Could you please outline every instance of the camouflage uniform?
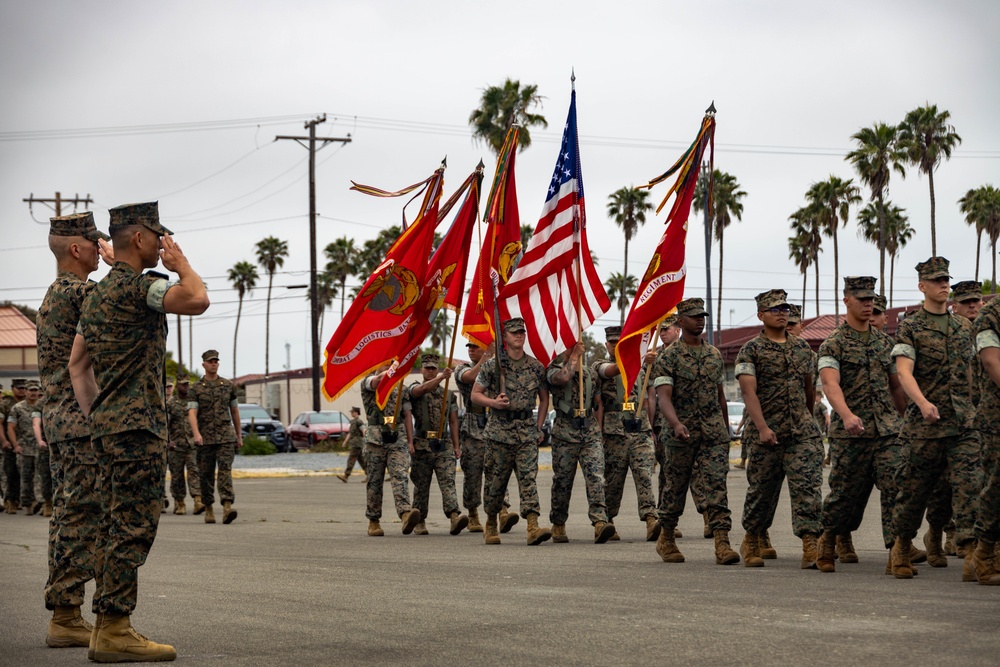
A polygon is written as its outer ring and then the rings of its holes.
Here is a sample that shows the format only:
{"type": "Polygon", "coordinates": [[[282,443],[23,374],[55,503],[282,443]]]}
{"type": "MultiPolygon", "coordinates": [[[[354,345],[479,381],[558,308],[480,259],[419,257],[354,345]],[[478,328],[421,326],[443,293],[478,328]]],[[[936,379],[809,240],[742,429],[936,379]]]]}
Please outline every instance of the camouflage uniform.
{"type": "Polygon", "coordinates": [[[821,496],[823,447],[816,423],[806,403],[805,382],[813,382],[813,352],[802,339],[790,335],[783,345],[770,340],[762,333],[742,346],[736,360],[735,376],[751,375],[757,378],[757,394],[766,424],[777,435],[777,445],[761,444],[758,428],[752,419],[747,421],[742,436],[749,448],[749,460],[747,470],[748,488],[742,522],[747,534],[762,535],[770,527],[780,494],[782,481],[787,474],[792,510],[793,533],[799,537],[821,534],[821,496]]]}
{"type": "Polygon", "coordinates": [[[473,368],[474,364],[469,363],[458,367],[455,372],[456,384],[464,402],[465,412],[460,425],[461,456],[460,463],[463,474],[463,507],[471,511],[476,511],[482,501],[484,467],[486,443],[483,434],[487,419],[487,411],[485,407],[472,404],[471,394],[474,383],[466,383],[461,380],[462,375],[473,368]]]}
{"type": "MultiPolygon", "coordinates": [[[[96,573],[97,585],[93,607],[94,613],[130,615],[136,606],[138,587],[137,569],[143,565],[154,541],[161,511],[165,472],[166,427],[164,362],[167,327],[163,299],[172,284],[160,273],[139,274],[128,263],[116,262],[107,276],[98,283],[84,301],[77,331],[85,340],[99,390],[89,417],[92,437],[98,461],[98,494],[103,508],[98,532],[96,573]]],[[[112,209],[113,224],[122,209],[112,209]]]]}
{"type": "MultiPolygon", "coordinates": [[[[486,449],[484,507],[488,515],[497,515],[503,507],[504,493],[512,472],[517,476],[520,498],[520,515],[525,518],[530,514],[540,514],[536,480],[538,469],[538,445],[540,434],[533,412],[539,392],[545,388],[545,369],[537,359],[526,354],[518,360],[507,358],[505,362],[505,390],[511,406],[506,410],[491,410],[484,431],[487,444],[486,449]]],[[[496,356],[483,364],[475,383],[485,388],[487,396],[494,397],[498,394],[499,378],[496,356]]]]}
{"type": "Polygon", "coordinates": [[[568,518],[570,498],[578,464],[582,470],[585,482],[589,508],[588,516],[592,524],[609,521],[605,499],[605,461],[601,438],[601,427],[595,413],[598,409],[600,396],[599,388],[595,386],[595,373],[591,368],[583,367],[584,383],[583,404],[587,414],[582,426],[574,426],[575,412],[579,407],[581,394],[578,372],[573,372],[565,385],[553,384],[553,376],[567,366],[563,356],[549,364],[546,374],[553,406],[556,410],[551,437],[553,477],[551,494],[552,500],[550,519],[553,524],[565,524],[568,518]]]}
{"type": "MultiPolygon", "coordinates": [[[[37,500],[35,492],[35,479],[38,469],[39,446],[34,434],[33,421],[35,417],[41,418],[41,405],[30,405],[26,399],[15,404],[8,414],[7,423],[14,425],[15,433],[21,452],[18,456],[18,462],[21,486],[20,493],[20,500],[22,507],[31,508],[37,500]]],[[[49,487],[47,500],[51,501],[51,487],[49,487]]]]}
{"type": "MultiPolygon", "coordinates": [[[[979,431],[982,442],[982,458],[985,477],[983,488],[978,499],[977,516],[975,528],[976,537],[986,542],[995,543],[1000,541],[1000,389],[987,373],[983,372],[983,380],[980,386],[981,396],[975,419],[975,428],[979,431]]],[[[976,320],[974,329],[977,349],[1000,348],[1000,300],[994,299],[982,309],[976,320]]]]}
{"type": "MultiPolygon", "coordinates": [[[[68,370],[68,363],[83,302],[96,283],[82,280],[70,271],[61,271],[46,293],[36,319],[38,347],[39,369],[46,397],[42,410],[44,431],[50,450],[54,504],[49,534],[49,577],[45,591],[45,606],[51,610],[61,606],[80,607],[84,601],[86,582],[94,578],[100,500],[97,494],[97,461],[87,420],[76,398],[68,370]]],[[[50,233],[57,234],[59,218],[53,218],[50,233]]],[[[90,236],[102,237],[95,229],[90,236]]],[[[69,216],[70,226],[76,216],[69,216]]],[[[91,215],[89,228],[94,226],[91,215]]]]}
{"type": "Polygon", "coordinates": [[[363,425],[360,416],[350,420],[349,427],[350,450],[347,462],[345,466],[345,475],[350,475],[353,469],[356,462],[363,471],[367,471],[366,459],[363,451],[364,443],[363,425]]]}
{"type": "MultiPolygon", "coordinates": [[[[20,475],[17,455],[12,447],[8,449],[3,449],[2,454],[4,478],[4,486],[3,491],[5,500],[9,499],[12,503],[19,504],[20,492],[20,475]]],[[[4,435],[6,439],[6,428],[7,420],[13,407],[18,401],[12,396],[4,396],[0,402],[0,428],[4,428],[4,435]]],[[[15,380],[19,385],[23,387],[23,381],[15,380]]]]}
{"type": "Polygon", "coordinates": [[[425,519],[428,515],[429,494],[432,478],[436,476],[442,496],[442,507],[446,517],[459,510],[455,482],[455,474],[457,462],[450,435],[449,414],[457,409],[454,393],[448,392],[448,412],[444,418],[444,429],[439,433],[437,451],[433,451],[427,431],[438,431],[440,423],[444,393],[444,386],[438,386],[424,395],[414,398],[410,392],[422,382],[415,382],[407,391],[405,395],[410,404],[414,431],[414,452],[411,456],[410,478],[413,484],[413,505],[425,519]]]}
{"type": "MultiPolygon", "coordinates": [[[[376,399],[376,390],[371,385],[371,380],[377,374],[371,373],[361,381],[361,397],[368,425],[364,438],[367,458],[366,518],[376,521],[382,517],[383,490],[386,472],[388,473],[393,492],[396,514],[400,517],[411,510],[407,473],[410,464],[405,432],[392,431],[390,427],[384,425],[384,417],[395,415],[401,388],[395,389],[390,396],[385,411],[379,408],[376,399]],[[394,442],[389,442],[393,435],[397,437],[394,442]]],[[[398,411],[401,417],[404,409],[409,409],[409,404],[405,402],[398,411]]]]}
{"type": "Polygon", "coordinates": [[[234,461],[237,440],[231,409],[238,406],[238,396],[233,382],[221,376],[211,381],[203,379],[191,386],[187,409],[195,411],[203,444],[196,447],[198,460],[202,502],[208,507],[212,506],[217,484],[220,502],[235,502],[232,474],[232,465],[234,461]]]}
{"type": "Polygon", "coordinates": [[[174,499],[179,502],[185,500],[187,490],[193,498],[200,498],[202,493],[201,480],[197,459],[197,449],[193,443],[193,436],[188,414],[189,397],[182,397],[176,393],[167,404],[169,443],[172,447],[167,449],[167,461],[171,479],[170,490],[174,499]]]}
{"type": "Polygon", "coordinates": [[[828,436],[827,421],[828,409],[824,403],[817,397],[814,406],[813,415],[822,436],[828,436]]]}
{"type": "Polygon", "coordinates": [[[621,374],[608,378],[601,377],[600,370],[606,365],[614,366],[615,362],[609,358],[592,365],[593,374],[599,384],[599,393],[603,408],[603,421],[602,426],[605,468],[605,494],[609,521],[613,521],[619,512],[628,471],[631,470],[636,490],[639,519],[643,520],[656,513],[656,501],[652,486],[652,473],[655,463],[655,454],[649,419],[645,401],[640,401],[636,391],[643,386],[647,367],[643,367],[630,393],[626,397],[621,374]],[[636,405],[639,412],[638,421],[633,412],[623,413],[622,405],[627,402],[636,405]],[[624,424],[625,419],[631,424],[637,421],[638,432],[626,432],[624,424]]]}
{"type": "MultiPolygon", "coordinates": [[[[831,418],[829,438],[832,466],[828,481],[830,489],[823,506],[823,524],[825,529],[836,535],[849,534],[854,527],[855,512],[866,499],[872,479],[880,491],[883,543],[890,548],[893,542],[893,509],[897,493],[896,480],[902,461],[898,439],[899,419],[891,399],[888,377],[897,371],[891,357],[892,340],[876,328],[870,326],[866,337],[843,322],[819,349],[819,369],[832,368],[840,373],[839,385],[849,410],[862,420],[864,431],[856,436],[847,432],[841,415],[834,412],[831,418]]],[[[854,294],[867,295],[868,290],[857,290],[854,294]]]]}
{"type": "MultiPolygon", "coordinates": [[[[904,356],[914,361],[913,375],[925,399],[937,407],[940,419],[931,425],[925,421],[918,406],[911,400],[907,407],[900,436],[904,444],[904,462],[898,482],[899,492],[895,508],[894,521],[896,537],[912,540],[920,525],[924,509],[934,486],[943,475],[951,485],[957,545],[962,546],[974,540],[975,506],[982,482],[979,460],[979,442],[976,432],[972,429],[974,413],[969,382],[969,365],[974,355],[972,328],[968,321],[949,313],[942,315],[940,325],[929,312],[922,308],[900,324],[892,354],[894,358],[904,356]]],[[[947,259],[935,258],[917,266],[922,280],[932,280],[937,276],[947,276],[947,259]]]]}
{"type": "Polygon", "coordinates": [[[729,467],[729,430],[719,402],[719,387],[724,381],[724,364],[718,349],[704,342],[698,346],[690,346],[680,339],[669,346],[653,366],[654,387],[672,386],[671,402],[679,420],[688,430],[690,438],[684,442],[676,437],[668,424],[663,432],[666,450],[665,481],[660,497],[659,510],[660,524],[668,531],[672,531],[683,513],[688,486],[695,480],[704,492],[695,498],[700,513],[707,513],[709,527],[713,530],[730,531],[732,522],[728,501],[726,479],[729,467]]]}

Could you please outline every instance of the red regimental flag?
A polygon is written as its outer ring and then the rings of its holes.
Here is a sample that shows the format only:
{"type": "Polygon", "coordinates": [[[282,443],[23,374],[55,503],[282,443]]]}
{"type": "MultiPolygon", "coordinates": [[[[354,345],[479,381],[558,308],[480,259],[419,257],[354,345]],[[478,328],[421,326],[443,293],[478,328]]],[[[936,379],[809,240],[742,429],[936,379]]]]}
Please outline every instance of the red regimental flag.
{"type": "Polygon", "coordinates": [[[487,204],[486,220],[488,227],[472,280],[472,284],[463,320],[462,334],[471,341],[485,348],[494,341],[494,315],[495,295],[505,286],[510,278],[515,260],[521,251],[520,228],[515,181],[515,158],[518,141],[518,127],[511,127],[498,157],[496,173],[487,204]]]}
{"type": "Polygon", "coordinates": [[[380,407],[385,407],[395,386],[408,375],[417,359],[422,344],[431,330],[433,318],[447,316],[443,308],[458,310],[464,293],[465,279],[469,258],[472,236],[478,217],[481,171],[477,169],[463,185],[462,190],[468,189],[465,200],[450,228],[432,257],[427,269],[423,290],[415,310],[419,314],[399,358],[380,383],[376,391],[376,400],[380,407]]]}
{"type": "Polygon", "coordinates": [[[714,107],[705,117],[696,140],[680,159],[664,174],[651,181],[649,187],[679,172],[678,177],[657,212],[663,207],[670,195],[676,192],[677,196],[666,220],[666,227],[638,287],[616,348],[616,362],[622,374],[624,387],[633,387],[640,371],[643,357],[658,325],[683,298],[686,273],[685,250],[688,218],[698,178],[702,158],[713,141],[715,123],[714,107]]]}
{"type": "Polygon", "coordinates": [[[342,321],[328,343],[325,350],[323,393],[330,400],[334,400],[349,387],[380,365],[395,358],[409,338],[410,330],[422,317],[418,308],[437,221],[443,176],[443,167],[429,179],[418,218],[403,232],[387,252],[385,259],[365,282],[342,321]]]}

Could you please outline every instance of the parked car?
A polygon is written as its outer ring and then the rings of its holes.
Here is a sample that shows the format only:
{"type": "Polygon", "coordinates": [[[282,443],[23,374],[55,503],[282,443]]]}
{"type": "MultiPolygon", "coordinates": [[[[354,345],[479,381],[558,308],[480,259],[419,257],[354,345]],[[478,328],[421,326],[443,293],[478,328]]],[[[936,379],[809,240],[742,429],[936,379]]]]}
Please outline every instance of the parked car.
{"type": "MultiPolygon", "coordinates": [[[[545,447],[550,445],[551,435],[554,421],[556,414],[556,410],[550,410],[548,415],[542,425],[542,429],[544,436],[543,440],[540,446],[545,447]]],[[[536,407],[533,411],[533,418],[537,421],[538,411],[536,407]]]]}
{"type": "Polygon", "coordinates": [[[287,429],[290,442],[293,447],[310,447],[316,443],[330,439],[343,439],[347,434],[350,428],[350,417],[338,411],[310,411],[301,413],[294,419],[287,429]]]}
{"type": "Polygon", "coordinates": [[[740,425],[745,407],[744,403],[736,402],[728,402],[728,421],[731,439],[738,439],[741,434],[740,425]]]}
{"type": "Polygon", "coordinates": [[[239,404],[239,409],[242,429],[244,436],[252,434],[270,441],[280,453],[289,451],[289,444],[285,428],[281,422],[276,419],[258,404],[239,404]]]}

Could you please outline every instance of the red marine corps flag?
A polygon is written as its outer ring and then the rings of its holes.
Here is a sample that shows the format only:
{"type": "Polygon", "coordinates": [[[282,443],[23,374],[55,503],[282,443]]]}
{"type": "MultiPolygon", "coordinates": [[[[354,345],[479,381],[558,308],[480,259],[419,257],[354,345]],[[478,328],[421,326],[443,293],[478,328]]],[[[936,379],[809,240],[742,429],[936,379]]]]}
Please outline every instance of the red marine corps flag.
{"type": "MultiPolygon", "coordinates": [[[[683,155],[667,172],[651,180],[646,187],[650,188],[677,173],[678,177],[657,209],[658,214],[675,191],[677,196],[666,220],[666,227],[639,285],[616,348],[616,362],[622,374],[624,387],[633,387],[637,377],[650,340],[657,326],[683,298],[686,272],[685,259],[685,248],[688,218],[697,182],[702,159],[708,149],[710,161],[714,161],[715,108],[713,104],[706,113],[696,139],[683,155]]],[[[709,165],[709,174],[713,173],[713,166],[709,165]]]]}
{"type": "Polygon", "coordinates": [[[496,172],[487,203],[486,221],[488,225],[486,237],[481,247],[463,320],[462,334],[472,342],[484,348],[494,341],[494,332],[499,323],[494,322],[495,306],[495,295],[504,287],[511,276],[514,263],[521,250],[519,217],[517,203],[514,170],[519,131],[515,125],[508,132],[498,157],[496,172]]]}
{"type": "MultiPolygon", "coordinates": [[[[407,227],[389,249],[385,259],[365,282],[325,349],[323,393],[329,400],[334,400],[348,388],[381,364],[394,358],[403,347],[420,316],[416,308],[422,292],[438,216],[438,205],[442,192],[444,165],[429,178],[405,191],[411,191],[421,185],[425,186],[423,201],[417,219],[407,227]]],[[[364,191],[375,195],[374,189],[358,186],[364,191]]],[[[395,196],[401,193],[385,193],[378,196],[395,196]]]]}
{"type": "MultiPolygon", "coordinates": [[[[415,309],[418,314],[416,323],[412,328],[405,346],[397,355],[398,360],[379,384],[376,393],[376,401],[381,408],[385,407],[395,386],[407,376],[416,361],[423,343],[431,329],[434,318],[446,315],[440,309],[459,310],[463,299],[472,235],[479,213],[480,186],[482,175],[482,164],[465,182],[457,193],[449,200],[449,204],[455,201],[465,191],[466,197],[451,226],[430,261],[425,278],[424,287],[415,309]]],[[[443,210],[451,208],[447,203],[443,210]]]]}

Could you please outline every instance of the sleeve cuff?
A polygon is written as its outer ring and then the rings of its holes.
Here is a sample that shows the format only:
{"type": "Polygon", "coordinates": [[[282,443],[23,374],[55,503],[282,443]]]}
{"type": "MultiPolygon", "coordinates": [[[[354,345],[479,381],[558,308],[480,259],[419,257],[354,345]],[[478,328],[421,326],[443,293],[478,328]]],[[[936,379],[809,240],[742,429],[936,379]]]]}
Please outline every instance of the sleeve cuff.
{"type": "Polygon", "coordinates": [[[230,406],[231,408],[238,407],[239,402],[238,399],[233,399],[232,401],[231,399],[230,406]]]}
{"type": "Polygon", "coordinates": [[[653,382],[653,387],[656,388],[660,386],[673,386],[673,381],[672,377],[666,376],[660,376],[655,378],[653,382]]]}
{"type": "Polygon", "coordinates": [[[735,367],[735,376],[738,377],[741,375],[746,375],[755,376],[755,367],[753,363],[744,362],[742,363],[737,363],[735,367]]]}
{"type": "Polygon", "coordinates": [[[904,356],[916,362],[916,353],[913,346],[906,344],[898,343],[893,348],[891,354],[893,358],[900,356],[904,356]]]}
{"type": "Polygon", "coordinates": [[[1000,348],[1000,336],[995,330],[990,329],[979,332],[976,336],[976,346],[977,352],[981,351],[985,348],[1000,348]]]}
{"type": "Polygon", "coordinates": [[[818,363],[818,370],[821,370],[825,368],[831,368],[835,370],[840,371],[840,367],[839,363],[835,357],[829,356],[820,356],[818,363]]]}
{"type": "Polygon", "coordinates": [[[147,304],[151,309],[161,313],[165,313],[163,305],[163,300],[166,293],[169,289],[178,283],[165,280],[160,278],[151,284],[147,292],[146,300],[147,304]]]}
{"type": "Polygon", "coordinates": [[[200,404],[196,401],[189,401],[187,405],[187,409],[189,410],[194,409],[198,409],[199,405],[200,404]]]}

